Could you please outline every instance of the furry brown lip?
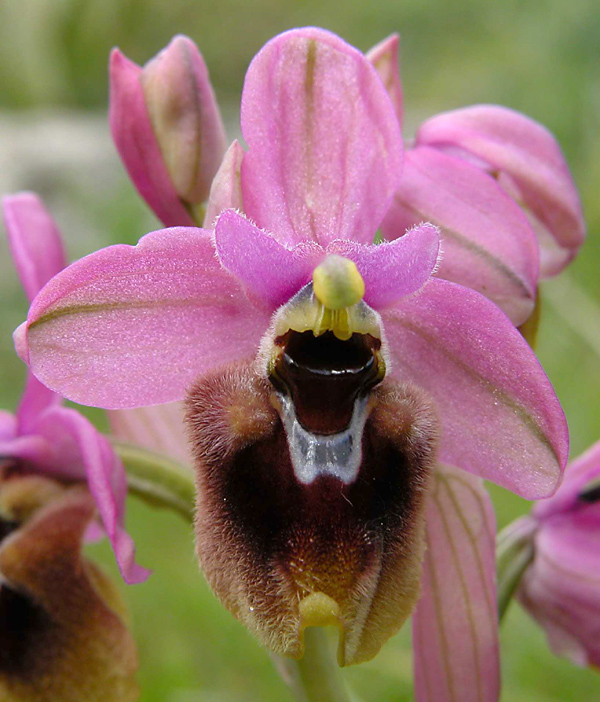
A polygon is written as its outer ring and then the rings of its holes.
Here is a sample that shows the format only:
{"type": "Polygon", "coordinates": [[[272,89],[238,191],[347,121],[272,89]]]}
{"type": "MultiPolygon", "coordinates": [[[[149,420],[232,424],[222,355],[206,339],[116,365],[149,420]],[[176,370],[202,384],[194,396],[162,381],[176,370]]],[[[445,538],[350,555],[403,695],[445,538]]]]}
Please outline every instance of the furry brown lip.
{"type": "Polygon", "coordinates": [[[333,475],[346,484],[352,483],[357,477],[362,459],[362,436],[369,412],[368,399],[369,391],[382,380],[384,374],[379,354],[382,341],[370,335],[354,333],[348,340],[340,340],[330,331],[316,337],[312,331],[299,332],[291,330],[274,341],[280,351],[270,379],[276,390],[278,410],[285,428],[294,471],[299,481],[308,485],[321,475],[333,475]]]}

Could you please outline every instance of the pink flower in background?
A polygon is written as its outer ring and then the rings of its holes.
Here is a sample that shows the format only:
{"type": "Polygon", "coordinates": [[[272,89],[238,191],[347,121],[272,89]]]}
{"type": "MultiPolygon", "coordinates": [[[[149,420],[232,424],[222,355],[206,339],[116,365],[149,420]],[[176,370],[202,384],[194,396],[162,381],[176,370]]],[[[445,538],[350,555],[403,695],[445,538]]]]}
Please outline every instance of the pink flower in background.
{"type": "Polygon", "coordinates": [[[531,534],[534,552],[533,561],[525,572],[517,596],[522,604],[545,630],[552,650],[558,655],[565,656],[578,665],[600,667],[600,441],[568,466],[563,483],[554,496],[535,505],[531,515],[515,523],[514,527],[531,534]]]}
{"type": "MultiPolygon", "coordinates": [[[[497,303],[517,325],[525,321],[533,309],[538,278],[556,275],[573,259],[585,239],[585,226],[578,194],[559,146],[552,134],[540,124],[510,109],[492,105],[475,105],[434,116],[420,126],[406,156],[401,180],[388,214],[382,224],[383,237],[392,240],[403,235],[406,229],[425,219],[441,227],[443,255],[439,275],[479,291],[497,303]]],[[[385,83],[402,123],[402,92],[397,58],[398,40],[396,34],[375,47],[369,55],[385,83]]]]}
{"type": "MultiPolygon", "coordinates": [[[[253,60],[246,77],[240,122],[248,150],[232,145],[213,183],[208,209],[217,219],[214,231],[180,227],[149,233],[135,246],[115,245],[79,260],[54,278],[33,301],[27,320],[16,333],[17,351],[43,383],[73,400],[113,409],[181,400],[195,383],[203,389],[190,397],[208,413],[199,430],[225,432],[213,445],[196,449],[200,464],[216,454],[213,474],[200,465],[200,522],[215,507],[219,462],[227,464],[274,433],[285,441],[267,455],[282,462],[303,452],[302,442],[336,452],[319,431],[310,433],[298,418],[301,405],[278,386],[279,420],[268,401],[255,415],[237,406],[223,413],[221,382],[232,396],[256,399],[275,390],[269,384],[286,354],[292,368],[299,358],[291,348],[307,330],[309,354],[296,364],[302,371],[325,376],[332,362],[327,347],[377,364],[379,389],[368,395],[378,407],[372,413],[352,395],[354,413],[363,423],[348,425],[354,441],[350,456],[360,455],[363,428],[376,433],[381,425],[409,440],[398,460],[403,461],[419,443],[419,427],[433,445],[438,430],[419,423],[417,407],[434,407],[441,425],[437,457],[424,526],[414,527],[417,542],[425,527],[428,550],[423,573],[423,593],[415,613],[417,699],[497,700],[499,687],[497,620],[495,601],[493,515],[480,478],[489,479],[529,499],[547,496],[556,488],[566,461],[569,437],[561,407],[534,354],[503,312],[477,292],[435,276],[439,247],[437,228],[425,224],[386,244],[371,244],[398,188],[403,153],[396,111],[374,69],[361,53],[326,31],[311,28],[287,32],[268,43],[253,60]],[[385,392],[404,410],[385,420],[385,392]],[[234,445],[222,438],[245,427],[244,441],[234,445]],[[415,414],[415,436],[398,420],[415,414]],[[244,214],[225,208],[242,204],[244,214]]],[[[380,569],[353,565],[351,592],[363,592],[364,619],[346,620],[345,663],[370,658],[401,622],[385,605],[402,597],[392,579],[401,542],[385,542],[385,528],[372,541],[369,557],[380,569]]],[[[293,615],[271,622],[243,580],[234,582],[219,558],[228,559],[227,548],[216,546],[204,563],[213,584],[233,612],[275,650],[286,651],[280,629],[296,621],[293,615]]],[[[315,460],[317,479],[293,465],[291,490],[314,507],[350,490],[358,505],[365,485],[377,482],[360,462],[355,467],[361,479],[315,460]],[[337,480],[334,497],[317,490],[337,480]]],[[[273,570],[274,554],[260,552],[253,562],[265,557],[264,571],[254,573],[263,591],[291,576],[273,570]]],[[[234,529],[257,528],[267,550],[273,542],[242,511],[234,529]]],[[[419,512],[427,471],[415,488],[415,513],[419,512]]],[[[257,490],[250,474],[241,506],[257,490]]],[[[338,399],[326,396],[322,414],[338,399]]],[[[419,577],[422,550],[415,550],[419,577]]],[[[281,505],[278,493],[270,506],[281,505]]]]}
{"type": "Polygon", "coordinates": [[[226,135],[204,60],[193,42],[185,36],[176,36],[167,47],[142,68],[129,60],[117,49],[113,50],[110,61],[110,125],[114,141],[133,183],[160,220],[167,226],[201,224],[203,220],[203,203],[207,200],[211,183],[226,148],[226,135]]]}
{"type": "MultiPolygon", "coordinates": [[[[135,549],[132,540],[123,528],[127,487],[124,469],[107,439],[95,429],[89,421],[74,409],[63,407],[61,397],[41,384],[33,374],[29,373],[26,388],[15,416],[5,411],[0,411],[0,455],[2,459],[23,469],[66,480],[86,480],[96,503],[103,526],[111,542],[120,570],[126,582],[135,583],[145,580],[149,573],[134,562],[135,549]]],[[[66,261],[60,236],[55,224],[39,199],[34,194],[25,193],[15,196],[5,197],[3,201],[4,218],[15,265],[28,298],[32,300],[48,280],[64,268],[66,261]]]]}

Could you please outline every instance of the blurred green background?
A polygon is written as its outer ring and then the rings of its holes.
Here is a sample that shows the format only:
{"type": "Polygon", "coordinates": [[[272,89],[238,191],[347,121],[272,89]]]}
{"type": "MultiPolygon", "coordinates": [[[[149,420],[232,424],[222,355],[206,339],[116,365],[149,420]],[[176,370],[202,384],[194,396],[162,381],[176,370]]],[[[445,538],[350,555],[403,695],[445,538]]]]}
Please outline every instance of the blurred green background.
{"type": "MultiPolygon", "coordinates": [[[[345,1],[303,0],[1,0],[0,5],[0,192],[33,189],[42,195],[60,223],[72,259],[112,242],[132,242],[158,225],[128,181],[110,141],[106,120],[108,51],[116,44],[135,61],[144,63],[181,31],[196,40],[206,59],[230,129],[235,136],[240,88],[248,61],[269,37],[289,27],[312,24],[333,30],[364,51],[394,30],[402,34],[401,58],[408,137],[422,119],[437,112],[479,102],[496,102],[524,112],[547,125],[560,140],[581,192],[589,229],[589,240],[565,276],[543,284],[543,312],[538,355],[561,397],[571,428],[573,457],[600,437],[600,231],[600,7],[597,0],[549,0],[544,3],[510,0],[498,3],[463,0],[345,1]]],[[[290,699],[266,655],[211,595],[194,561],[191,530],[179,517],[130,501],[129,525],[139,547],[139,561],[156,571],[147,584],[126,589],[141,658],[140,678],[143,702],[284,702],[290,699]]],[[[590,702],[600,699],[600,677],[551,656],[542,634],[517,605],[513,605],[502,629],[504,702],[590,702]]],[[[410,636],[407,629],[385,646],[375,661],[345,672],[367,702],[399,702],[412,699],[410,636]]],[[[12,351],[10,333],[25,316],[26,306],[3,240],[0,249],[2,407],[15,408],[25,370],[12,351]]],[[[528,509],[526,502],[492,487],[501,526],[528,509]]],[[[105,543],[93,550],[112,572],[117,572],[105,543]]]]}

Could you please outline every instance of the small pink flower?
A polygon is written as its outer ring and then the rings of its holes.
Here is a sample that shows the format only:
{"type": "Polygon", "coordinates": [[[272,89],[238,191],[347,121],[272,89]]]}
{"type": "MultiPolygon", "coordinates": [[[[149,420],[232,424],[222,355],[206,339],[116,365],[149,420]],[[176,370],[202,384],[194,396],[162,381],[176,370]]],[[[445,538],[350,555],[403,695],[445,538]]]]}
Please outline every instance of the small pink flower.
{"type": "Polygon", "coordinates": [[[443,668],[433,689],[464,699],[497,700],[499,679],[494,573],[493,517],[479,478],[487,478],[531,499],[552,494],[566,462],[569,435],[560,405],[534,354],[505,314],[479,293],[435,276],[439,260],[438,229],[426,223],[381,246],[371,243],[397,190],[402,160],[402,142],[396,112],[375,71],[363,55],[329,32],[308,27],[278,35],[257,54],[247,73],[242,100],[241,129],[249,151],[234,143],[214,181],[208,207],[217,219],[214,230],[177,227],[150,233],[135,246],[113,246],[80,260],[55,277],[33,301],[27,320],[14,334],[19,353],[43,383],[77,401],[114,409],[187,399],[196,451],[199,494],[198,547],[207,576],[228,608],[274,650],[298,656],[305,622],[338,622],[346,634],[339,659],[346,663],[369,659],[410,613],[418,593],[425,529],[428,548],[422,597],[416,609],[418,699],[426,699],[427,677],[443,668]],[[431,491],[425,492],[436,451],[442,465],[433,471],[431,491]]]}
{"type": "Polygon", "coordinates": [[[142,68],[130,61],[117,49],[113,50],[110,61],[110,126],[116,146],[136,188],[165,225],[192,225],[203,221],[202,208],[208,197],[210,186],[226,148],[226,135],[204,60],[193,42],[185,36],[176,36],[167,47],[142,68]]]}
{"type": "Polygon", "coordinates": [[[534,552],[533,561],[524,574],[518,593],[519,600],[546,632],[552,650],[558,655],[565,656],[578,665],[600,667],[600,441],[567,467],[564,481],[554,496],[536,504],[530,516],[519,521],[519,528],[531,530],[534,552]]]}
{"type": "MultiPolygon", "coordinates": [[[[0,454],[4,460],[21,466],[26,470],[68,480],[85,479],[94,498],[105,530],[111,542],[120,570],[126,582],[135,583],[145,580],[150,573],[135,563],[135,549],[131,538],[123,528],[127,487],[123,466],[107,439],[95,429],[89,421],[74,409],[63,407],[61,397],[43,385],[29,372],[26,388],[15,415],[0,410],[0,454]]],[[[27,296],[31,300],[52,276],[60,272],[66,264],[61,238],[55,224],[40,200],[34,194],[25,193],[3,198],[4,217],[13,259],[27,296]]]]}
{"type": "MultiPolygon", "coordinates": [[[[443,277],[479,291],[498,304],[517,325],[525,321],[533,309],[538,278],[557,274],[573,259],[585,238],[585,227],[578,194],[559,146],[554,137],[540,124],[510,109],[492,105],[475,105],[434,116],[421,125],[406,156],[402,177],[389,212],[381,226],[385,239],[395,239],[416,223],[426,220],[440,226],[444,254],[439,273],[443,277]]],[[[391,36],[369,54],[384,82],[401,118],[402,108],[400,76],[397,67],[397,36],[391,36]]]]}

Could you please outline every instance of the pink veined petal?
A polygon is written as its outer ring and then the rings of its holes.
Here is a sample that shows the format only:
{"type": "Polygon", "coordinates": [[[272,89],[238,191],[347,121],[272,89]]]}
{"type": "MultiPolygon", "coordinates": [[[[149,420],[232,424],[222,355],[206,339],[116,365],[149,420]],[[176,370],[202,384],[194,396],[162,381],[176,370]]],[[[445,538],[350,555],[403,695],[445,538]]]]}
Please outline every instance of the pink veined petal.
{"type": "Polygon", "coordinates": [[[403,92],[400,74],[399,63],[399,50],[400,36],[394,33],[376,45],[366,54],[366,58],[370,61],[377,71],[392,101],[400,126],[403,122],[403,92]]]}
{"type": "Polygon", "coordinates": [[[286,248],[268,233],[258,228],[243,216],[232,210],[227,210],[218,218],[215,230],[215,240],[217,253],[222,264],[230,273],[242,282],[250,293],[258,298],[269,307],[272,311],[288,300],[304,285],[310,280],[312,272],[324,255],[323,248],[315,244],[301,244],[291,249],[286,248]]]}
{"type": "Polygon", "coordinates": [[[4,197],[2,203],[5,224],[12,255],[17,272],[29,301],[31,301],[48,280],[66,266],[66,259],[60,235],[55,223],[40,199],[34,193],[24,192],[16,195],[4,197]]]}
{"type": "Polygon", "coordinates": [[[140,81],[142,69],[128,59],[117,49],[113,49],[110,59],[110,100],[109,119],[112,136],[122,160],[133,183],[141,195],[159,218],[166,226],[187,225],[194,224],[189,214],[181,202],[172,184],[149,118],[140,81]]]}
{"type": "Polygon", "coordinates": [[[0,410],[0,441],[5,441],[13,439],[16,437],[17,429],[17,421],[15,416],[11,413],[4,410],[0,410]]]}
{"type": "Polygon", "coordinates": [[[499,181],[516,200],[525,207],[542,226],[537,229],[540,236],[542,271],[545,276],[557,274],[574,257],[585,238],[585,227],[579,197],[560,147],[552,134],[539,123],[515,111],[495,105],[477,105],[437,115],[425,122],[417,132],[417,143],[452,149],[457,147],[485,161],[492,170],[500,172],[499,181]]]}
{"type": "Polygon", "coordinates": [[[565,514],[542,524],[535,538],[535,560],[526,572],[518,592],[519,600],[546,631],[550,645],[555,654],[566,657],[576,664],[600,666],[600,528],[592,529],[565,514]]]}
{"type": "Polygon", "coordinates": [[[61,397],[46,387],[29,371],[27,378],[26,386],[17,411],[18,429],[20,435],[31,433],[40,414],[50,407],[61,403],[61,397]]]}
{"type": "Polygon", "coordinates": [[[249,68],[243,91],[241,121],[243,135],[250,148],[242,163],[242,187],[245,211],[252,220],[288,245],[306,241],[315,241],[323,245],[342,237],[369,244],[388,207],[399,178],[402,156],[402,143],[398,122],[389,98],[375,70],[362,54],[331,33],[313,27],[285,32],[271,41],[256,55],[249,68]]]}
{"type": "MultiPolygon", "coordinates": [[[[569,464],[565,472],[563,481],[556,493],[550,499],[537,502],[533,509],[533,513],[537,519],[542,520],[561,512],[566,512],[577,507],[578,497],[589,483],[600,480],[600,441],[598,441],[583,454],[569,464]]],[[[600,517],[600,503],[597,503],[596,508],[600,517]]]]}
{"type": "Polygon", "coordinates": [[[132,443],[168,456],[178,461],[184,465],[191,466],[193,461],[187,436],[185,432],[183,409],[181,402],[164,404],[127,410],[112,410],[108,414],[113,435],[118,439],[132,443]]]}
{"type": "Polygon", "coordinates": [[[495,517],[490,499],[480,479],[450,466],[440,466],[434,475],[434,481],[429,495],[426,517],[427,549],[424,561],[421,596],[413,616],[413,643],[415,667],[415,699],[420,702],[498,702],[500,690],[499,642],[495,576],[495,517]]]}
{"type": "Polygon", "coordinates": [[[491,176],[474,166],[429,147],[417,147],[406,152],[405,164],[400,184],[388,213],[382,225],[382,232],[386,238],[391,239],[402,236],[407,228],[427,219],[441,228],[443,254],[439,271],[439,276],[477,290],[500,306],[516,325],[523,323],[533,311],[539,271],[539,252],[534,232],[522,211],[491,176]]]}
{"type": "Polygon", "coordinates": [[[243,213],[243,202],[241,184],[241,165],[245,153],[238,141],[234,140],[224,156],[221,164],[213,180],[207,205],[204,223],[205,228],[214,228],[215,221],[218,215],[227,209],[235,209],[243,213]]]}
{"type": "Polygon", "coordinates": [[[75,410],[70,408],[57,407],[49,410],[44,415],[45,424],[53,427],[61,442],[57,446],[57,453],[65,462],[72,461],[83,469],[91,493],[96,503],[100,517],[114,551],[119,568],[124,579],[129,584],[144,582],[151,572],[135,563],[135,548],[132,540],[124,529],[125,500],[127,493],[126,475],[122,464],[107,439],[97,431],[89,421],[75,410]]]}
{"type": "Polygon", "coordinates": [[[327,253],[338,253],[354,261],[365,282],[365,301],[371,306],[377,309],[384,308],[417,291],[426,283],[437,265],[440,249],[440,233],[436,226],[426,223],[411,229],[402,237],[392,242],[386,242],[376,245],[363,245],[347,240],[334,241],[327,247],[327,253]]]}
{"type": "Polygon", "coordinates": [[[423,569],[422,594],[413,616],[413,642],[415,666],[415,699],[419,702],[498,702],[500,689],[499,650],[495,576],[495,518],[491,502],[481,480],[451,466],[438,466],[428,498],[426,518],[427,546],[423,569]]]}
{"type": "Polygon", "coordinates": [[[255,355],[261,337],[269,323],[269,312],[258,309],[247,299],[239,285],[218,263],[210,231],[192,228],[174,228],[147,234],[136,246],[116,245],[92,254],[69,266],[46,286],[31,306],[28,321],[29,359],[33,373],[45,384],[67,398],[85,404],[118,409],[180,400],[198,375],[222,364],[255,355]]]}
{"type": "Polygon", "coordinates": [[[391,376],[398,380],[413,383],[428,391],[437,403],[442,423],[440,460],[490,480],[528,499],[537,499],[551,495],[558,485],[567,460],[568,448],[568,431],[563,411],[551,385],[530,347],[504,314],[492,303],[474,291],[444,280],[432,279],[420,292],[381,312],[391,358],[391,376]]]}

